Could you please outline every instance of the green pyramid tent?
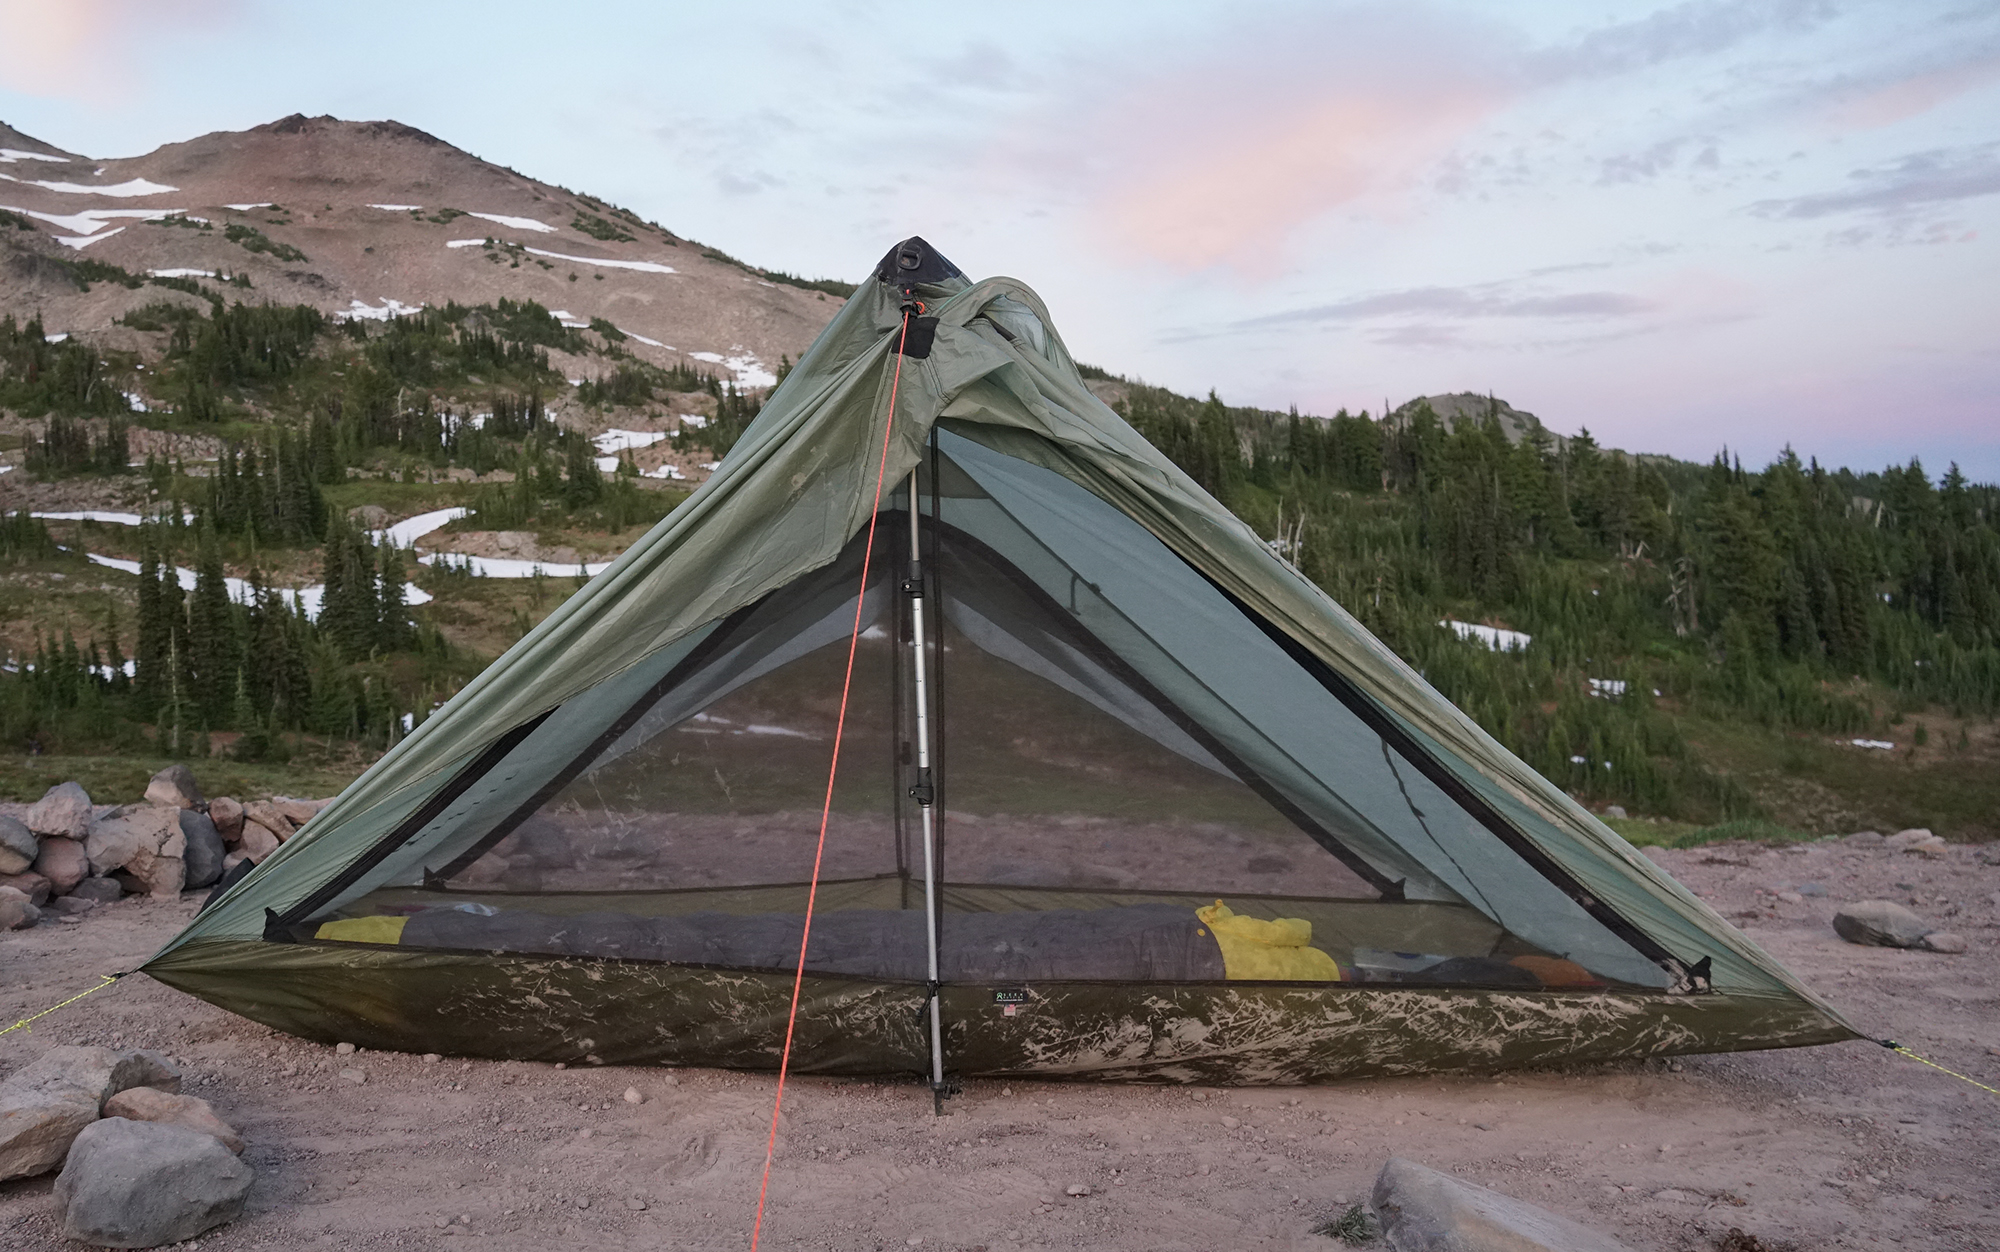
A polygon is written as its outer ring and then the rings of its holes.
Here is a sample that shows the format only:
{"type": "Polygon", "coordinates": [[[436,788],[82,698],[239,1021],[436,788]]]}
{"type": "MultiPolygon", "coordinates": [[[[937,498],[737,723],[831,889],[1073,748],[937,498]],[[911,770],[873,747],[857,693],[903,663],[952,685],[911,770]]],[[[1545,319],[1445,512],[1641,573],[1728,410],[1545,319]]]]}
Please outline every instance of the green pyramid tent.
{"type": "Polygon", "coordinates": [[[792,1064],[815,1072],[1091,1075],[1207,1082],[1294,1082],[1344,1075],[1812,1044],[1856,1037],[1844,1021],[1750,942],[1460,713],[1088,392],[1036,294],[1008,278],[972,283],[918,238],[894,248],[802,359],[709,482],[198,917],[143,968],[155,978],[287,1032],[375,1047],[547,1060],[775,1067],[783,1040],[823,815],[829,809],[792,1064]]]}

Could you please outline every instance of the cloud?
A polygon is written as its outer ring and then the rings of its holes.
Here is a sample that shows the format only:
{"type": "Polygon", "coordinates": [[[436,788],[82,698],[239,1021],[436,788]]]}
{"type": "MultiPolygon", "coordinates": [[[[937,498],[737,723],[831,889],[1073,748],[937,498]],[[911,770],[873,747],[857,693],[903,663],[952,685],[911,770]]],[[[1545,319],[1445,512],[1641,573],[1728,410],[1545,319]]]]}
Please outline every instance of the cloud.
{"type": "Polygon", "coordinates": [[[1885,80],[1848,81],[1829,88],[1826,116],[1837,129],[1856,130],[1879,128],[1925,113],[1952,99],[2000,80],[2000,52],[1986,46],[1945,64],[1901,73],[1885,80]]]}
{"type": "Polygon", "coordinates": [[[1843,213],[1870,213],[1886,216],[1899,216],[1932,207],[2000,193],[2000,142],[1950,149],[1936,149],[1910,154],[1886,165],[1851,172],[1848,188],[1791,198],[1758,201],[1749,208],[1759,216],[1776,219],[1812,219],[1843,213]]]}
{"type": "Polygon", "coordinates": [[[88,99],[129,85],[134,44],[164,28],[179,30],[215,24],[235,16],[239,0],[0,0],[0,29],[7,33],[0,41],[0,87],[34,96],[88,99]]]}
{"type": "Polygon", "coordinates": [[[1634,20],[1608,25],[1586,33],[1573,42],[1540,50],[1526,58],[1526,65],[1536,79],[1555,81],[1625,74],[1681,58],[1715,54],[1772,29],[1802,31],[1835,17],[1836,8],[1823,0],[1691,0],[1634,20]]]}

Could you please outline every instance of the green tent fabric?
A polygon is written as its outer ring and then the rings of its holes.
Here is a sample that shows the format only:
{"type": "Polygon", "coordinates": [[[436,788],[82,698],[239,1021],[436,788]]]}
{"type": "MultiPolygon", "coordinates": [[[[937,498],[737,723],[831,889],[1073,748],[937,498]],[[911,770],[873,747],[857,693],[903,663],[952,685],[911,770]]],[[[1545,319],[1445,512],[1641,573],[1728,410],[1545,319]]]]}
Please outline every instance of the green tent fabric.
{"type": "MultiPolygon", "coordinates": [[[[294,1033],[404,1048],[551,1059],[775,1064],[792,976],[778,960],[609,959],[550,941],[492,947],[447,926],[430,946],[321,938],[316,927],[358,898],[396,927],[445,897],[485,918],[514,897],[437,895],[493,847],[477,831],[514,821],[669,722],[690,731],[704,699],[739,691],[847,631],[861,605],[896,630],[891,587],[854,599],[884,445],[889,496],[916,471],[927,486],[884,504],[883,569],[916,511],[963,589],[939,608],[960,657],[991,656],[993,674],[1039,673],[1042,693],[1108,735],[1135,732],[1219,788],[1250,787],[1217,805],[1271,805],[1348,865],[1364,905],[1297,890],[1298,903],[1248,906],[1260,925],[1309,920],[1321,935],[1392,924],[1498,959],[1560,960],[1588,985],[1446,985],[1399,974],[1389,945],[1358,941],[1333,959],[1378,964],[1320,987],[1272,977],[946,978],[937,990],[950,1068],[967,1073],[1070,1073],[1208,1081],[1299,1081],[1345,1074],[1829,1042],[1856,1036],[1840,1016],[1700,901],[1485,734],[1089,392],[1037,295],[1011,278],[969,282],[920,240],[909,240],[853,294],[706,485],[363,775],[312,823],[219,897],[143,968],[154,977],[294,1033]]],[[[861,965],[809,969],[796,1066],[829,1073],[924,1069],[924,976],[861,965]]],[[[944,933],[1037,921],[1043,935],[997,937],[1024,950],[1068,925],[1094,945],[1149,908],[1180,917],[1193,887],[1153,892],[950,883],[944,933]]],[[[850,924],[863,948],[902,925],[884,873],[829,885],[829,944],[850,924]]],[[[790,917],[804,897],[779,883],[727,891],[703,918],[790,917]]],[[[759,946],[775,939],[739,919],[673,942],[759,946]]],[[[538,909],[596,909],[597,884],[538,909]]],[[[621,942],[663,944],[657,918],[621,942]]],[[[1226,924],[1203,921],[1192,933],[1221,945],[1226,924]]]]}

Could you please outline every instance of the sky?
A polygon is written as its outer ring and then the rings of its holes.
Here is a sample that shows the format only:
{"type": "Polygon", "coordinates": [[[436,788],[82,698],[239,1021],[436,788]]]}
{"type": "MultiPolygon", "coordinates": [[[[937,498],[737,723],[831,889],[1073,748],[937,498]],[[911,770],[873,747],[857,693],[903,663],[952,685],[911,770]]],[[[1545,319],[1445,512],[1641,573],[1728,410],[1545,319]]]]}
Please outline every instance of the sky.
{"type": "Polygon", "coordinates": [[[1325,415],[1449,391],[1485,392],[1612,446],[1705,460],[1724,447],[1758,465],[1785,449],[1862,469],[1919,457],[1935,476],[1954,460],[1978,480],[2000,481],[2000,12],[1990,0],[1395,3],[901,3],[383,3],[378,0],[0,0],[0,119],[62,148],[108,158],[296,112],[403,121],[520,172],[618,202],[683,234],[770,269],[858,280],[895,239],[920,233],[975,278],[1007,273],[1038,290],[1078,359],[1191,394],[1325,415]]]}

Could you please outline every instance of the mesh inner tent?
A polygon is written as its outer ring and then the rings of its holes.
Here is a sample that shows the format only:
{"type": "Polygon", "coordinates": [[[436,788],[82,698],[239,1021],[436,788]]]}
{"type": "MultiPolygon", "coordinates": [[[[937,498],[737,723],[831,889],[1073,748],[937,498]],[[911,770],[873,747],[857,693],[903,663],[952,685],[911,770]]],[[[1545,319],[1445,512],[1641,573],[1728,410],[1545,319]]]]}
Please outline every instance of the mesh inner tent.
{"type": "MultiPolygon", "coordinates": [[[[1091,515],[1089,494],[1044,481],[1055,476],[949,435],[919,497],[933,688],[942,916],[934,933],[924,909],[914,755],[907,505],[879,515],[806,965],[811,972],[918,981],[935,938],[945,981],[1008,983],[1053,978],[1200,982],[1252,977],[1490,985],[1642,985],[1659,972],[1600,928],[1342,708],[1195,574],[1129,519],[1091,515]],[[1302,938],[1317,962],[1244,963],[1213,920],[1302,938]]],[[[758,970],[795,969],[856,603],[865,533],[836,562],[555,711],[453,805],[303,919],[300,938],[458,950],[530,952],[758,970]]]]}

